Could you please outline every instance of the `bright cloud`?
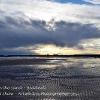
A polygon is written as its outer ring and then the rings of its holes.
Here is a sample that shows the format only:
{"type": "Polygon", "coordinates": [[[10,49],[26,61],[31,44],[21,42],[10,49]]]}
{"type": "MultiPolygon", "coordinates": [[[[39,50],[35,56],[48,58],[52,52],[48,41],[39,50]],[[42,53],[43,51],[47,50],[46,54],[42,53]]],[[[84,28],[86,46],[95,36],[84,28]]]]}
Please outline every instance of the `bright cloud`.
{"type": "Polygon", "coordinates": [[[89,49],[100,50],[100,38],[96,39],[88,39],[80,41],[80,44],[79,42],[78,46],[83,48],[84,49],[89,49]]]}
{"type": "Polygon", "coordinates": [[[37,50],[31,50],[31,52],[36,52],[34,53],[39,54],[43,55],[41,54],[46,55],[44,54],[48,55],[46,54],[51,55],[57,54],[60,55],[69,55],[73,54],[71,55],[76,54],[100,54],[100,50],[99,52],[100,48],[100,44],[99,47],[99,49],[96,49],[92,47],[90,50],[89,46],[87,49],[87,47],[82,50],[75,47],[71,48],[67,47],[68,46],[62,47],[51,44],[47,44],[49,45],[38,45],[36,49],[37,50]]]}
{"type": "Polygon", "coordinates": [[[77,54],[81,52],[81,51],[76,49],[64,47],[57,46],[52,44],[47,44],[49,45],[37,45],[39,46],[35,49],[37,50],[32,50],[31,53],[32,51],[38,54],[42,54],[40,55],[44,54],[42,55],[47,54],[52,55],[57,54],[61,55],[72,54],[77,54]]]}
{"type": "Polygon", "coordinates": [[[76,22],[84,24],[91,24],[95,25],[95,26],[100,28],[100,13],[99,15],[100,7],[98,6],[89,5],[83,4],[83,5],[68,3],[63,4],[51,1],[43,0],[23,0],[19,1],[15,0],[1,0],[0,6],[0,10],[4,11],[6,15],[5,16],[18,17],[20,15],[23,19],[23,16],[25,20],[31,20],[29,19],[38,20],[50,21],[51,19],[55,19],[55,21],[61,21],[72,22],[76,23],[76,22]]]}
{"type": "MultiPolygon", "coordinates": [[[[100,50],[99,52],[100,49],[95,49],[92,43],[88,45],[84,43],[82,43],[79,45],[77,46],[81,46],[85,49],[81,49],[76,47],[70,48],[66,46],[63,47],[52,44],[39,44],[32,46],[18,47],[14,48],[4,49],[4,51],[8,51],[16,53],[14,52],[23,52],[24,55],[24,53],[27,54],[33,54],[48,55],[57,55],[55,54],[60,55],[66,55],[81,54],[100,54],[100,50]]],[[[90,42],[85,42],[88,43],[90,42]]]]}

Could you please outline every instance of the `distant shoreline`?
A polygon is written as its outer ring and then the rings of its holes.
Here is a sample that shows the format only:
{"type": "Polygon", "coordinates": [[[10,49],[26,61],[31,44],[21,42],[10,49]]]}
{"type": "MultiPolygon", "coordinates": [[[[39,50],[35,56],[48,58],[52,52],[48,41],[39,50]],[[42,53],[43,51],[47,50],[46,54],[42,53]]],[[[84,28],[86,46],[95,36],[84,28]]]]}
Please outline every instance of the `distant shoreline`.
{"type": "Polygon", "coordinates": [[[0,57],[84,57],[82,58],[86,57],[84,58],[91,57],[96,58],[100,58],[100,55],[98,54],[90,54],[80,55],[76,54],[78,55],[0,55],[0,57]]]}
{"type": "Polygon", "coordinates": [[[0,62],[0,66],[3,65],[1,66],[8,65],[22,65],[26,64],[24,65],[35,64],[43,64],[48,62],[48,60],[56,60],[58,58],[60,60],[70,58],[81,59],[85,58],[83,59],[87,58],[91,58],[89,59],[94,58],[100,58],[100,55],[10,55],[6,56],[0,56],[1,57],[0,62]]]}

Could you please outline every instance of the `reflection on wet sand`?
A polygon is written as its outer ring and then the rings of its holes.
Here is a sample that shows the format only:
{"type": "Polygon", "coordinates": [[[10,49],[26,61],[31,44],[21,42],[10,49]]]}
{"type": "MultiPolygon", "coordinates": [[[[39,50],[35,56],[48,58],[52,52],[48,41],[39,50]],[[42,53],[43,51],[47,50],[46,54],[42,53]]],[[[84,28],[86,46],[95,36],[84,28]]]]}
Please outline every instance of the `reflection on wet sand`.
{"type": "MultiPolygon", "coordinates": [[[[47,100],[51,99],[56,100],[99,100],[100,96],[100,92],[99,94],[100,88],[100,59],[98,58],[79,58],[81,59],[75,58],[58,59],[54,58],[49,59],[48,58],[43,59],[37,58],[38,59],[28,58],[28,62],[25,58],[21,60],[17,59],[13,59],[15,60],[8,58],[10,59],[1,59],[0,62],[0,87],[8,86],[10,87],[13,86],[22,87],[22,89],[10,90],[5,90],[9,92],[13,92],[15,94],[12,96],[0,96],[0,100],[24,100],[39,100],[43,99],[45,100],[45,97],[47,100]],[[35,86],[40,87],[45,87],[45,89],[35,89],[27,90],[28,85],[29,86],[31,87],[35,86]],[[31,93],[31,95],[18,95],[19,91],[21,93],[31,93]],[[19,64],[19,61],[23,61],[22,63],[20,62],[19,64]],[[32,93],[35,93],[35,94],[35,95],[32,95],[32,93]],[[40,95],[44,93],[46,95],[40,95]],[[56,95],[51,95],[50,93],[54,94],[56,95]],[[10,63],[13,61],[14,61],[12,64],[10,63]],[[4,62],[8,62],[6,63],[4,65],[4,62]],[[32,62],[30,65],[29,62],[32,62]],[[37,96],[36,93],[39,94],[37,96]],[[3,60],[3,64],[2,62],[3,60]]],[[[0,92],[1,92],[5,91],[1,88],[0,88],[0,92]]]]}

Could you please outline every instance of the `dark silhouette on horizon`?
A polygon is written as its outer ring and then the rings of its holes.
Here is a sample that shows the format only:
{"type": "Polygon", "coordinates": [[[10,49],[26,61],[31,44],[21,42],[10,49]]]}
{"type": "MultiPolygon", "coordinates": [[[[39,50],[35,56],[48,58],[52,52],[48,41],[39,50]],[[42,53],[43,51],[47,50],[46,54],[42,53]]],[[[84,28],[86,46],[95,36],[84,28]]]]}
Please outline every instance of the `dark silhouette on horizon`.
{"type": "Polygon", "coordinates": [[[89,57],[100,58],[100,54],[77,54],[73,55],[0,55],[0,57],[89,57]]]}

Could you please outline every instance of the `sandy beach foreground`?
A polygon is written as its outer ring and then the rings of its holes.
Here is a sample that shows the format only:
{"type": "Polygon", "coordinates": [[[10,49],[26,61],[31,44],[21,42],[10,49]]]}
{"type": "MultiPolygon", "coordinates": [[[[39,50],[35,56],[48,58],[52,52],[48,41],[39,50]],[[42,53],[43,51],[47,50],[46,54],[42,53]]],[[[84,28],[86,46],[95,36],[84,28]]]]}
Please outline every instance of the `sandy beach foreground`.
{"type": "Polygon", "coordinates": [[[100,96],[100,59],[98,58],[63,58],[65,59],[57,58],[34,58],[30,57],[28,58],[0,58],[0,100],[99,100],[100,96]]]}

